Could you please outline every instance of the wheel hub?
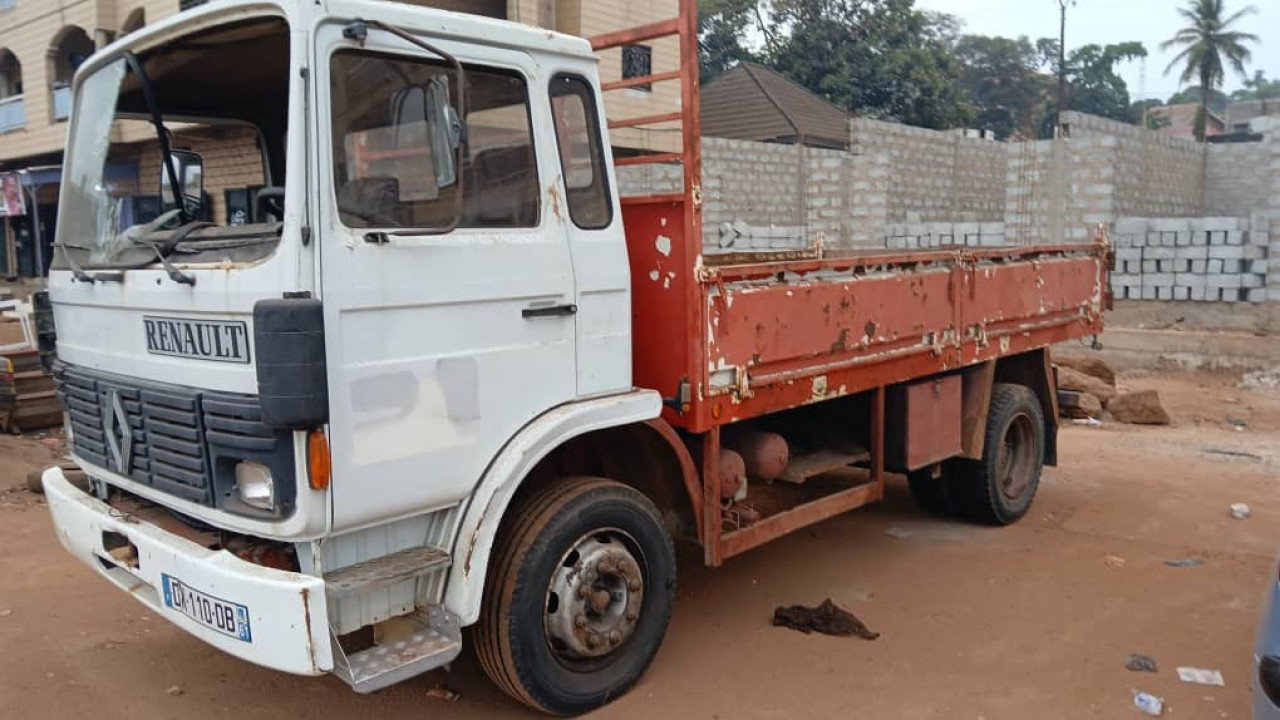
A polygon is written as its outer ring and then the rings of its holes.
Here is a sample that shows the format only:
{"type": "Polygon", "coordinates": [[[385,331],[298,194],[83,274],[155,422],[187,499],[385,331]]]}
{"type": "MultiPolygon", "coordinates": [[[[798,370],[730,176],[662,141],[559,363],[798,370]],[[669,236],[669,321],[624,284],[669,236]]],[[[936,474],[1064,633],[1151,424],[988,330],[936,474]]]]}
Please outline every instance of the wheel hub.
{"type": "Polygon", "coordinates": [[[642,571],[623,539],[626,535],[614,529],[585,535],[566,554],[553,574],[548,588],[545,623],[548,639],[556,653],[573,658],[597,658],[607,655],[633,635],[643,602],[644,586],[642,571]]]}

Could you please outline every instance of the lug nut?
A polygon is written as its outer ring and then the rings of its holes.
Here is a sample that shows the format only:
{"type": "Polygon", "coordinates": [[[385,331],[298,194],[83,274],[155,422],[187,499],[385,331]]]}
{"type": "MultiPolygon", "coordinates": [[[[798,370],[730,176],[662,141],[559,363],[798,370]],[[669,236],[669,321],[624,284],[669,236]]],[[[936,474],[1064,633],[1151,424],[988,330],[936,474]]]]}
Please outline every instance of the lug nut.
{"type": "Polygon", "coordinates": [[[628,585],[630,591],[635,592],[639,592],[642,587],[642,582],[638,579],[631,579],[628,585]]]}
{"type": "Polygon", "coordinates": [[[581,598],[585,599],[590,596],[591,591],[589,587],[585,584],[578,586],[577,595],[581,598]]]}
{"type": "Polygon", "coordinates": [[[574,619],[574,623],[577,628],[583,628],[587,623],[587,618],[581,614],[577,614],[574,619]]]}
{"type": "Polygon", "coordinates": [[[620,643],[622,639],[621,633],[615,630],[609,633],[609,637],[608,638],[611,644],[616,645],[620,643]]]}
{"type": "Polygon", "coordinates": [[[595,633],[592,633],[587,635],[586,642],[589,648],[595,648],[599,646],[601,639],[599,635],[595,633]]]}
{"type": "Polygon", "coordinates": [[[629,609],[626,613],[626,618],[628,621],[635,622],[638,618],[638,612],[634,609],[629,609]]]}

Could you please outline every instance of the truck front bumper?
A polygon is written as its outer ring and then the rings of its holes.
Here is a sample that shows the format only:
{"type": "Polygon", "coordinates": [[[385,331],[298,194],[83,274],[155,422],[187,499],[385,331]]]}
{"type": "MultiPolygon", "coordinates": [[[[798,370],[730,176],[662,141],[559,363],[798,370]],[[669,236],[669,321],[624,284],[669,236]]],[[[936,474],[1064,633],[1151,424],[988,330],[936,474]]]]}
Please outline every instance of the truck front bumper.
{"type": "Polygon", "coordinates": [[[44,471],[43,485],[58,537],[70,553],[183,630],[232,655],[265,667],[301,675],[319,675],[333,670],[324,581],[319,577],[258,566],[221,550],[211,550],[151,524],[122,513],[71,484],[59,467],[44,471]],[[173,607],[170,590],[176,586],[192,590],[204,597],[223,600],[244,617],[238,633],[221,633],[173,607]],[[104,541],[119,545],[121,536],[136,548],[136,558],[123,563],[112,556],[104,541]]]}

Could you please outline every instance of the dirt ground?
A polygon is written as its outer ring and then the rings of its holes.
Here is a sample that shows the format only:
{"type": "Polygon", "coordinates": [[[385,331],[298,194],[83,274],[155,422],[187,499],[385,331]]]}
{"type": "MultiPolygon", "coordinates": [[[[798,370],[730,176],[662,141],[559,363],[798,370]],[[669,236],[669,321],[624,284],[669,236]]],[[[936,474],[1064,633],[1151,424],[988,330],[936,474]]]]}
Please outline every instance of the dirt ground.
{"type": "MultiPolygon", "coordinates": [[[[635,690],[597,714],[602,718],[796,718],[803,717],[1019,719],[1141,718],[1132,705],[1133,688],[1163,696],[1175,718],[1247,718],[1250,712],[1251,654],[1255,622],[1280,539],[1280,391],[1243,388],[1226,374],[1123,375],[1123,386],[1159,389],[1176,423],[1169,428],[1067,426],[1061,436],[1062,467],[1048,471],[1032,513],[1019,525],[997,531],[931,519],[912,505],[903,482],[894,480],[884,503],[838,518],[732,561],[716,572],[701,568],[694,553],[684,553],[679,598],[670,634],[655,664],[635,690]],[[769,626],[776,604],[817,604],[829,595],[883,635],[874,642],[803,635],[769,626]],[[1181,684],[1173,669],[1183,665],[1221,669],[1225,688],[1181,684]],[[1127,672],[1125,655],[1145,652],[1160,663],[1157,675],[1127,672]],[[1248,502],[1254,516],[1241,522],[1228,517],[1229,503],[1248,502]],[[1164,561],[1203,558],[1201,566],[1171,568],[1164,561]]],[[[0,438],[0,715],[17,718],[324,718],[328,717],[435,718],[533,717],[488,685],[469,651],[451,668],[368,697],[355,696],[335,678],[308,679],[285,676],[224,656],[168,624],[67,556],[55,540],[43,500],[22,489],[26,472],[55,460],[57,450],[35,438],[0,438]],[[427,691],[442,682],[462,696],[454,702],[432,698],[427,691]]]]}

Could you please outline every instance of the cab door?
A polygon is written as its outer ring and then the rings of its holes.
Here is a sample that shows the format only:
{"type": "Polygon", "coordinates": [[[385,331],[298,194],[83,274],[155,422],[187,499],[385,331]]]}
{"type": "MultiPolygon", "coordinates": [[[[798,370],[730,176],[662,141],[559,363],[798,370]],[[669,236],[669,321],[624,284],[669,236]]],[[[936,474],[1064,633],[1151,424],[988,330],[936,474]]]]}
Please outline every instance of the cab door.
{"type": "Polygon", "coordinates": [[[362,526],[449,505],[464,499],[502,445],[534,417],[576,397],[576,290],[565,222],[559,216],[554,185],[558,170],[550,121],[545,88],[537,82],[533,58],[521,52],[422,37],[465,64],[465,85],[459,88],[453,68],[440,57],[372,26],[361,44],[343,37],[343,24],[321,25],[316,65],[322,272],[330,389],[335,529],[362,526]],[[462,143],[462,166],[452,168],[441,147],[462,143]],[[466,132],[450,132],[452,110],[466,132]]]}

